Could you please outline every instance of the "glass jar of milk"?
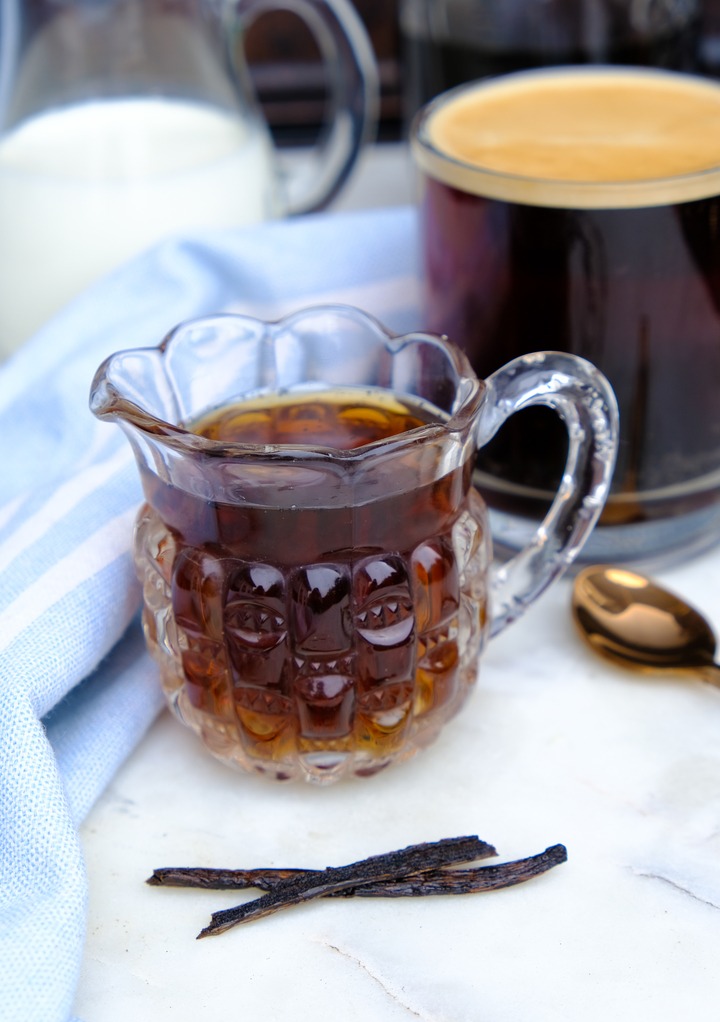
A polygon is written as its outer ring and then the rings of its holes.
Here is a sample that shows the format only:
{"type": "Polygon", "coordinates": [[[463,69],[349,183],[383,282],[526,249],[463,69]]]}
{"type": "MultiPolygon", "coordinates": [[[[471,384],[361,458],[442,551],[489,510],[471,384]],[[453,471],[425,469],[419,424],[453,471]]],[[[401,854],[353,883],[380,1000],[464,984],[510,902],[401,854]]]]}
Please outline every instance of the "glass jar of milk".
{"type": "Polygon", "coordinates": [[[164,237],[198,229],[243,226],[279,216],[322,208],[341,186],[374,126],[377,93],[376,67],[367,35],[349,0],[293,0],[284,3],[309,22],[324,56],[332,95],[330,124],[301,178],[284,177],[266,125],[253,96],[246,67],[238,65],[244,31],[265,0],[81,0],[49,0],[31,5],[10,2],[0,7],[4,85],[0,89],[0,360],[12,352],[54,313],[91,282],[164,237]]]}

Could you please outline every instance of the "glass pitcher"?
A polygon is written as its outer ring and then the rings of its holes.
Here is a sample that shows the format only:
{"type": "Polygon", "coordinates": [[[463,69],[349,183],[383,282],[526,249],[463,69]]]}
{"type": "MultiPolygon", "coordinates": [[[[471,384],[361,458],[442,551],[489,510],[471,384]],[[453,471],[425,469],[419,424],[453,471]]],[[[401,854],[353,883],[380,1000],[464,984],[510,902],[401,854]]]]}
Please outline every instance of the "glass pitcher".
{"type": "Polygon", "coordinates": [[[194,229],[237,227],[283,215],[307,212],[323,207],[340,189],[375,126],[378,90],[376,66],[367,32],[349,0],[231,0],[0,0],[0,361],[86,284],[161,238],[194,229]],[[301,162],[281,161],[254,97],[242,53],[243,35],[255,17],[275,5],[296,12],[312,29],[325,64],[330,98],[327,123],[315,149],[301,162]]]}
{"type": "Polygon", "coordinates": [[[484,642],[520,616],[577,555],[599,515],[606,495],[617,446],[616,403],[608,383],[590,364],[570,354],[544,352],[522,357],[480,382],[462,352],[443,338],[426,334],[392,335],[359,309],[316,306],[272,324],[234,314],[192,321],[173,331],[160,347],[118,353],[101,365],[93,384],[90,407],[99,418],[119,422],[134,449],[146,499],[136,524],[135,559],[144,594],[144,627],[170,706],[218,758],[251,773],[327,784],[345,776],[368,776],[423,749],[461,708],[472,688],[484,642]],[[558,411],[569,429],[569,453],[565,476],[548,516],[524,550],[494,569],[486,506],[470,481],[477,451],[514,411],[529,404],[546,404],[558,411]]]}

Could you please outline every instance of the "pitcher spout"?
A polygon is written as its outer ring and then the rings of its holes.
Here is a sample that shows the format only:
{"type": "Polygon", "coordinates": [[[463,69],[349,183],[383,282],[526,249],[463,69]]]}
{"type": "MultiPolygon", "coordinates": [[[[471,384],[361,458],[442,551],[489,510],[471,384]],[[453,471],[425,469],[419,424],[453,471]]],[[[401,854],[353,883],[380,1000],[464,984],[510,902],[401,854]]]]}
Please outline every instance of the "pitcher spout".
{"type": "Polygon", "coordinates": [[[116,422],[120,425],[154,433],[169,426],[176,414],[176,409],[171,392],[164,392],[157,382],[162,380],[161,364],[158,357],[157,349],[139,349],[113,355],[106,359],[97,370],[92,383],[90,395],[90,410],[98,419],[116,422]]]}

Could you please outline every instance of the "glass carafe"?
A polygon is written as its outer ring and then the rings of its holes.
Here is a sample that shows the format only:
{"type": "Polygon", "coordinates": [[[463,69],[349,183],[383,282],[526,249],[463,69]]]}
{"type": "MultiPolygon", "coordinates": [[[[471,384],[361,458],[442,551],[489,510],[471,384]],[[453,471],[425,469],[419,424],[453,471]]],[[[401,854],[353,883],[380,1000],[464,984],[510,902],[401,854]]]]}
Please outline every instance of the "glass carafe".
{"type": "Polygon", "coordinates": [[[163,237],[206,228],[239,227],[279,216],[322,209],[343,184],[374,127],[377,101],[377,73],[371,46],[360,18],[347,0],[287,0],[279,5],[302,16],[314,33],[325,64],[330,100],[325,131],[305,161],[291,164],[280,159],[255,98],[243,56],[243,35],[258,14],[275,5],[259,0],[55,0],[2,0],[0,33],[0,360],[88,283],[163,237]]]}
{"type": "Polygon", "coordinates": [[[617,447],[616,404],[606,380],[588,363],[569,354],[545,352],[519,358],[480,382],[463,354],[444,338],[426,334],[392,335],[359,309],[315,306],[273,324],[233,314],[192,321],[175,329],[160,347],[121,352],[104,362],[93,383],[91,406],[96,416],[120,423],[134,449],[146,499],[136,524],[135,558],[144,593],[144,627],[170,706],[218,758],[249,772],[283,780],[297,778],[325,785],[345,776],[368,776],[425,748],[463,705],[473,687],[484,642],[514,621],[567,568],[589,535],[604,501],[617,447]],[[548,515],[521,553],[494,568],[486,506],[471,482],[476,453],[510,415],[528,404],[546,404],[558,412],[569,430],[569,452],[565,476],[548,515]]]}

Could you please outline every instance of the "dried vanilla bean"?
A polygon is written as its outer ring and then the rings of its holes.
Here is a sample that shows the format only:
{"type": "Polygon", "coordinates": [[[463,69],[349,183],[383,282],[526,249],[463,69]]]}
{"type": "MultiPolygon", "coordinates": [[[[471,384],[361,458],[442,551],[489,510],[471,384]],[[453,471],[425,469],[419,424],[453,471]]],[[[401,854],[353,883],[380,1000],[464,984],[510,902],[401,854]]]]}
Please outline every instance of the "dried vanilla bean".
{"type": "Polygon", "coordinates": [[[219,869],[197,867],[157,868],[147,882],[155,886],[175,886],[211,889],[258,889],[268,892],[249,903],[213,914],[210,924],[197,937],[202,937],[221,932],[233,926],[312,899],[330,897],[414,897],[468,894],[500,889],[527,881],[566,861],[568,853],[561,843],[535,855],[493,866],[459,868],[459,864],[497,855],[493,846],[474,837],[463,837],[422,844],[362,860],[344,867],[313,870],[283,868],[219,869]]]}
{"type": "Polygon", "coordinates": [[[263,917],[278,910],[371,882],[400,878],[442,866],[471,861],[483,854],[486,845],[476,837],[460,837],[432,843],[425,843],[394,852],[374,856],[346,866],[328,868],[324,870],[281,880],[268,892],[248,903],[214,913],[209,924],[198,934],[200,938],[220,933],[238,924],[263,917]]]}
{"type": "Polygon", "coordinates": [[[529,880],[566,861],[568,855],[564,845],[557,844],[536,855],[496,865],[466,869],[442,868],[412,875],[374,885],[364,885],[339,892],[331,896],[348,897],[352,896],[381,897],[411,897],[470,894],[506,888],[529,880]]]}
{"type": "Polygon", "coordinates": [[[254,888],[269,892],[281,880],[304,875],[321,874],[322,870],[257,868],[247,869],[235,869],[192,867],[164,867],[155,869],[146,882],[152,886],[197,888],[217,890],[230,889],[249,889],[254,888]]]}
{"type": "MultiPolygon", "coordinates": [[[[367,883],[330,893],[326,897],[413,897],[435,895],[475,893],[508,887],[528,880],[567,860],[567,851],[561,843],[535,855],[497,865],[474,868],[441,867],[382,881],[367,883]]],[[[255,889],[270,891],[282,880],[298,876],[323,876],[323,870],[281,869],[216,869],[197,867],[166,868],[156,869],[147,882],[151,885],[221,890],[226,889],[255,889]]],[[[486,851],[474,859],[491,857],[497,853],[491,845],[486,845],[486,851]]]]}
{"type": "MultiPolygon", "coordinates": [[[[303,876],[322,876],[324,870],[318,870],[295,868],[262,868],[240,869],[189,867],[164,867],[155,869],[146,882],[151,886],[182,887],[219,890],[228,889],[247,889],[254,888],[265,891],[270,891],[282,880],[303,876]]],[[[495,848],[486,842],[479,841],[473,859],[476,860],[494,857],[497,853],[495,848]]],[[[422,873],[433,867],[424,867],[422,873]]]]}

